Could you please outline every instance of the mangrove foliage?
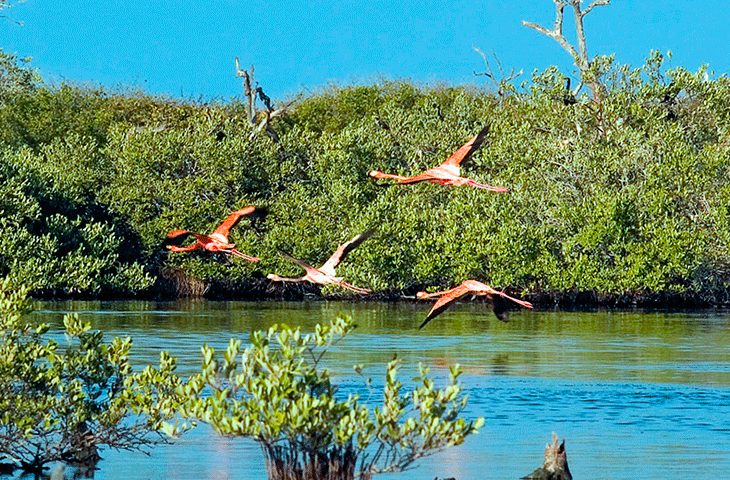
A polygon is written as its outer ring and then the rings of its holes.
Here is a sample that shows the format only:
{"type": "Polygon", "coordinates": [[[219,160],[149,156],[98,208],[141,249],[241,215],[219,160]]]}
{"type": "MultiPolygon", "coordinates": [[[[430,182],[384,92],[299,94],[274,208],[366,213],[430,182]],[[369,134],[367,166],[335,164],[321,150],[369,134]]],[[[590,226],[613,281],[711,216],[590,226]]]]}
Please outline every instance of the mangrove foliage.
{"type": "Polygon", "coordinates": [[[21,60],[3,53],[0,104],[0,275],[31,286],[33,294],[51,296],[86,295],[104,296],[161,295],[171,291],[161,279],[179,276],[199,282],[192,290],[214,296],[240,298],[285,295],[265,280],[267,272],[298,277],[300,269],[279,255],[281,249],[316,266],[325,260],[340,240],[376,227],[372,240],[353,253],[339,273],[349,282],[380,292],[414,292],[426,286],[449,287],[469,277],[509,290],[533,301],[650,302],[671,298],[702,303],[727,303],[730,259],[730,79],[707,72],[664,67],[664,56],[654,51],[642,67],[615,64],[611,57],[599,57],[590,65],[601,92],[600,104],[586,92],[565,103],[564,75],[555,68],[533,73],[531,80],[493,94],[487,88],[418,85],[400,81],[328,88],[298,100],[266,125],[277,135],[254,135],[248,105],[238,100],[210,103],[156,97],[133,91],[112,91],[74,84],[46,85],[21,60]],[[251,228],[245,221],[230,233],[237,249],[263,259],[257,263],[225,260],[211,253],[170,254],[159,246],[169,231],[180,229],[208,232],[229,214],[247,205],[267,206],[270,215],[251,228]],[[411,176],[439,164],[485,125],[491,126],[485,143],[462,168],[462,174],[483,183],[508,187],[508,194],[427,184],[380,186],[367,174],[373,169],[411,176]]]}
{"type": "Polygon", "coordinates": [[[94,331],[74,313],[64,316],[64,341],[58,342],[48,338],[50,326],[44,323],[37,324],[27,319],[31,309],[26,296],[27,289],[12,289],[6,278],[0,285],[0,465],[3,471],[11,471],[16,468],[39,475],[51,462],[64,462],[93,468],[100,458],[98,449],[103,448],[144,451],[165,438],[157,432],[171,415],[167,410],[176,403],[175,389],[181,384],[175,373],[175,360],[162,353],[159,369],[151,366],[135,374],[129,362],[131,338],[115,338],[109,343],[104,343],[102,332],[94,331]]]}
{"type": "Polygon", "coordinates": [[[303,334],[299,328],[272,325],[267,332],[257,331],[252,333],[250,346],[243,348],[240,340],[232,340],[222,357],[209,347],[203,346],[203,372],[192,377],[180,389],[183,402],[181,411],[184,416],[210,424],[218,433],[228,436],[250,438],[261,444],[266,459],[268,475],[271,480],[338,479],[368,479],[377,473],[402,471],[421,458],[462,443],[483,424],[483,418],[467,421],[459,416],[467,402],[457,381],[460,372],[458,365],[451,368],[449,384],[442,389],[436,388],[425,367],[421,365],[416,388],[405,394],[397,375],[399,363],[395,358],[387,364],[381,406],[369,409],[354,392],[347,395],[337,386],[328,370],[321,365],[328,350],[356,327],[350,317],[339,317],[328,324],[318,325],[312,334],[303,334]]]}

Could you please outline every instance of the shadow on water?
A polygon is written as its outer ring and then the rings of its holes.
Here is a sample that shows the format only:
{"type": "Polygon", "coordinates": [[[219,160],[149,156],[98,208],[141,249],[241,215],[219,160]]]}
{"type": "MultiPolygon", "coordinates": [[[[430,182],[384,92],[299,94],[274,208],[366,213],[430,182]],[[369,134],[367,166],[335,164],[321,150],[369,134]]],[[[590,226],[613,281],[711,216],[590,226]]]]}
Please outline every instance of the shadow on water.
{"type": "MultiPolygon", "coordinates": [[[[131,336],[134,342],[132,360],[137,367],[157,362],[161,349],[178,357],[178,372],[186,378],[201,366],[200,346],[205,343],[222,350],[231,337],[247,339],[251,331],[279,323],[300,326],[306,332],[341,313],[354,316],[358,329],[334,348],[326,366],[337,375],[343,392],[357,391],[364,402],[373,405],[379,401],[385,363],[396,354],[404,361],[400,377],[406,387],[422,361],[437,379],[446,379],[450,365],[460,362],[465,373],[460,379],[470,399],[465,416],[485,416],[485,426],[463,445],[423,460],[418,468],[406,474],[382,475],[381,479],[452,477],[460,479],[520,478],[542,462],[542,448],[553,430],[566,439],[571,471],[575,478],[647,479],[682,478],[715,478],[730,465],[730,320],[725,312],[598,311],[592,312],[514,311],[509,323],[498,322],[484,304],[463,304],[444,313],[420,331],[417,327],[430,309],[429,303],[263,302],[218,302],[193,300],[174,302],[49,302],[36,304],[38,318],[60,329],[63,313],[76,312],[108,336],[131,336]],[[374,386],[368,390],[351,367],[362,363],[374,386]]],[[[220,438],[203,425],[172,444],[158,446],[148,455],[104,450],[96,479],[266,479],[263,456],[253,441],[220,438]]]]}

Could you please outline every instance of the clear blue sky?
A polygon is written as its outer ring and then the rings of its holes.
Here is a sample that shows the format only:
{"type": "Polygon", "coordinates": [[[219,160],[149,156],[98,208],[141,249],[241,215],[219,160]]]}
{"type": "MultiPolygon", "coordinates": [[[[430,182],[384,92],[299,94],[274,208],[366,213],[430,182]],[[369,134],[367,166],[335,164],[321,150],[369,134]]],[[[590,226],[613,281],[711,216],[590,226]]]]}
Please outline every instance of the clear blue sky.
{"type": "MultiPolygon", "coordinates": [[[[521,25],[523,19],[551,27],[555,18],[553,0],[471,1],[399,0],[307,1],[293,0],[265,1],[108,0],[96,2],[85,0],[28,0],[2,12],[23,25],[0,19],[0,48],[9,53],[30,57],[44,78],[52,82],[90,82],[110,87],[135,87],[151,93],[209,100],[243,96],[240,79],[236,78],[233,60],[237,55],[244,66],[255,64],[256,78],[274,101],[302,92],[315,92],[329,84],[373,83],[381,79],[410,79],[420,83],[486,84],[487,80],[472,73],[485,70],[482,58],[471,48],[475,45],[490,55],[494,51],[506,69],[525,70],[520,82],[533,71],[553,64],[575,78],[573,62],[555,41],[521,25]]],[[[610,6],[598,7],[586,17],[589,55],[616,53],[618,62],[640,65],[652,49],[673,51],[671,65],[695,70],[705,62],[717,76],[730,71],[730,25],[725,3],[678,0],[613,0],[610,6]]],[[[572,40],[572,17],[566,8],[566,32],[572,40]]]]}

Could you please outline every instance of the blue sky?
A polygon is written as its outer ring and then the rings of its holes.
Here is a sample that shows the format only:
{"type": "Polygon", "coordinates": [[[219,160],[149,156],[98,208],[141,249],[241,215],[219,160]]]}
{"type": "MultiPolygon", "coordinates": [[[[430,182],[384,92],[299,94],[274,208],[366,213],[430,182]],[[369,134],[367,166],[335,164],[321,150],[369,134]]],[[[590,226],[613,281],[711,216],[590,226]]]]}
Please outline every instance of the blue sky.
{"type": "MultiPolygon", "coordinates": [[[[520,80],[528,80],[531,71],[554,65],[575,78],[575,68],[567,54],[552,40],[520,24],[525,19],[551,28],[554,20],[553,0],[472,1],[398,0],[309,1],[279,0],[212,1],[124,0],[90,1],[9,0],[17,4],[2,13],[14,21],[0,21],[0,48],[7,52],[30,57],[44,78],[52,82],[90,82],[111,88],[124,87],[139,88],[150,93],[209,100],[242,96],[241,81],[235,76],[234,57],[239,56],[243,66],[255,64],[255,78],[274,100],[318,91],[330,84],[373,83],[383,79],[407,79],[426,84],[487,84],[485,77],[475,77],[473,72],[485,70],[482,58],[471,47],[495,53],[506,69],[525,70],[520,80]]],[[[674,52],[669,66],[681,66],[695,71],[705,62],[717,76],[730,71],[730,27],[724,2],[692,2],[685,0],[613,0],[611,5],[597,8],[585,18],[589,55],[615,53],[619,62],[639,66],[652,49],[674,52]]],[[[572,17],[566,8],[566,33],[572,41],[572,17]]]]}

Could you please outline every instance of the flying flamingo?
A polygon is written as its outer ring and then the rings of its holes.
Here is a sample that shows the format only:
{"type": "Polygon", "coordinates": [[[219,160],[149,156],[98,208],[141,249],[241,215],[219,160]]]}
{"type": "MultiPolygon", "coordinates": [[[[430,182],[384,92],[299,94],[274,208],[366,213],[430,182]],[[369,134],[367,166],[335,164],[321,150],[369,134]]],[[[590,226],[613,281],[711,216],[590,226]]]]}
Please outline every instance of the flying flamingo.
{"type": "Polygon", "coordinates": [[[263,207],[248,206],[229,215],[223,223],[219,225],[212,234],[206,235],[186,230],[176,230],[169,233],[163,243],[171,251],[176,252],[191,251],[200,248],[213,252],[222,252],[242,258],[255,263],[261,259],[247,255],[235,250],[235,245],[228,242],[228,236],[229,230],[237,224],[243,216],[262,216],[266,214],[267,209],[263,207]],[[178,246],[189,236],[194,236],[197,242],[192,245],[185,247],[178,246]]]}
{"type": "Polygon", "coordinates": [[[477,150],[484,140],[489,129],[487,125],[475,136],[454,153],[442,164],[413,177],[404,177],[399,175],[389,174],[375,170],[369,171],[369,176],[379,179],[389,178],[397,180],[396,184],[407,184],[428,181],[443,185],[452,185],[457,186],[466,185],[497,192],[506,192],[510,190],[504,187],[495,187],[479,183],[471,179],[465,178],[460,176],[460,163],[470,157],[473,152],[477,150]]]}
{"type": "Polygon", "coordinates": [[[367,294],[372,292],[370,290],[353,286],[343,281],[341,277],[337,277],[335,269],[344,258],[354,249],[373,234],[375,230],[371,229],[361,234],[356,236],[349,241],[339,246],[333,254],[319,269],[315,268],[304,262],[291,256],[285,252],[279,252],[285,257],[298,265],[307,272],[304,276],[297,278],[283,278],[275,274],[268,274],[267,278],[274,281],[289,282],[309,282],[322,285],[337,285],[360,294],[367,294]]]}
{"type": "Polygon", "coordinates": [[[452,305],[458,299],[468,294],[479,295],[486,295],[492,303],[493,309],[495,314],[500,321],[507,322],[508,302],[513,302],[527,308],[533,308],[532,304],[528,302],[519,300],[504,293],[496,290],[485,284],[474,280],[466,280],[458,286],[449,290],[432,293],[420,292],[416,293],[418,298],[429,298],[440,296],[440,297],[419,328],[423,328],[428,322],[440,314],[452,305]]]}

